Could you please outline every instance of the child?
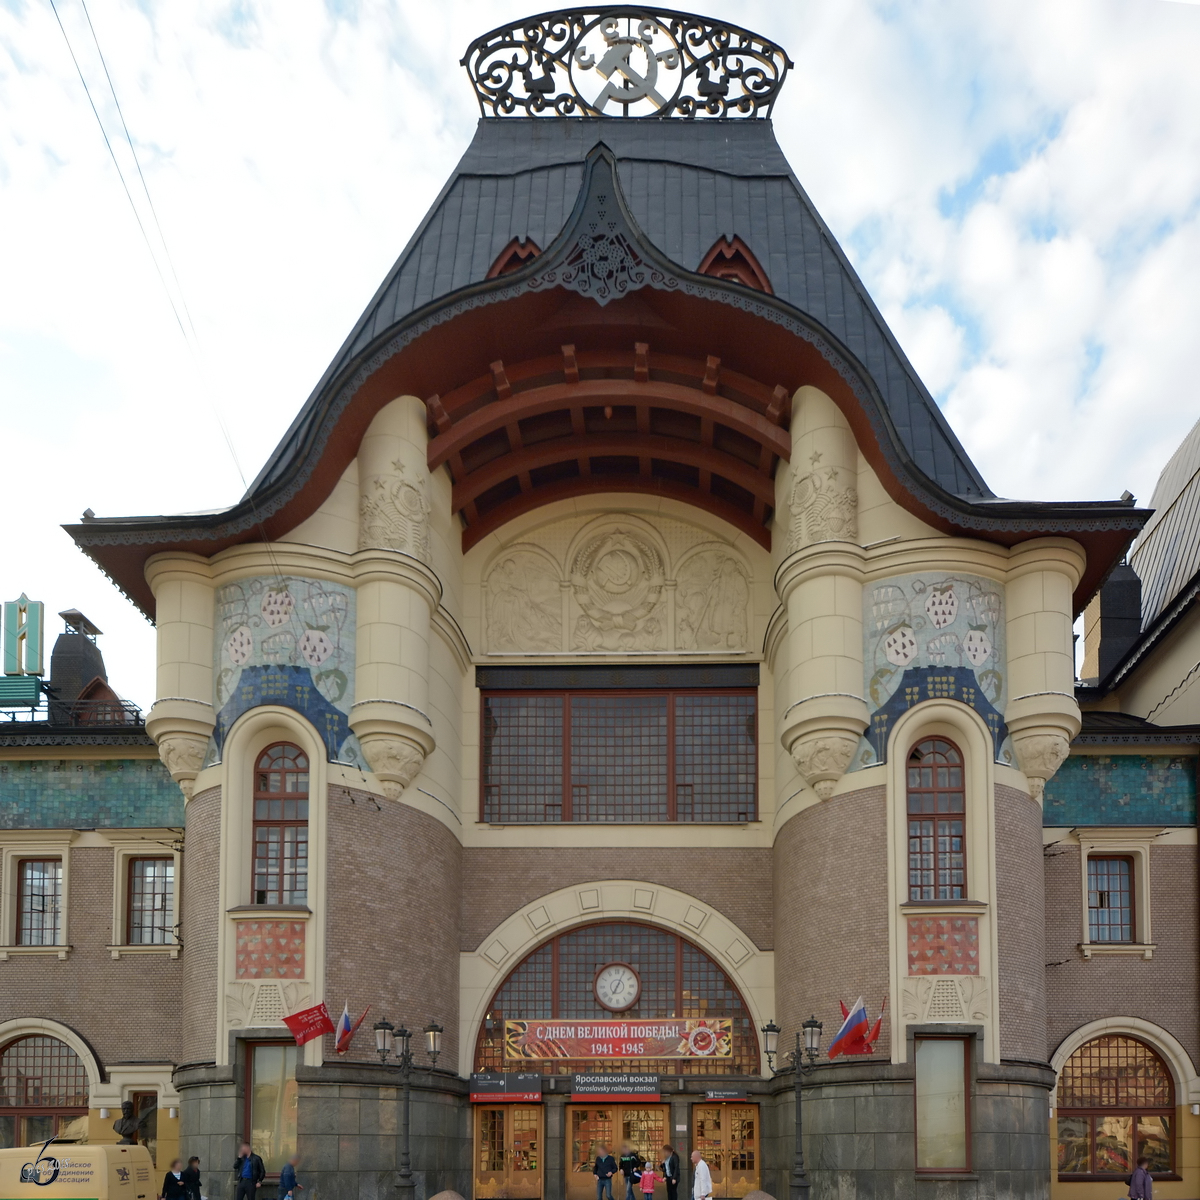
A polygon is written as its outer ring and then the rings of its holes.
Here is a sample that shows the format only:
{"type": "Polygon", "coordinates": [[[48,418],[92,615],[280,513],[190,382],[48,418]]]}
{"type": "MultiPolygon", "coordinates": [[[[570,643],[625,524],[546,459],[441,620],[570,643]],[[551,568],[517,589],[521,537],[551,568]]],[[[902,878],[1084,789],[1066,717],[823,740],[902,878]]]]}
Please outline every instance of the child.
{"type": "Polygon", "coordinates": [[[653,1195],[656,1182],[665,1178],[656,1172],[651,1161],[647,1160],[640,1170],[640,1174],[634,1177],[640,1179],[641,1192],[645,1198],[653,1195]]]}

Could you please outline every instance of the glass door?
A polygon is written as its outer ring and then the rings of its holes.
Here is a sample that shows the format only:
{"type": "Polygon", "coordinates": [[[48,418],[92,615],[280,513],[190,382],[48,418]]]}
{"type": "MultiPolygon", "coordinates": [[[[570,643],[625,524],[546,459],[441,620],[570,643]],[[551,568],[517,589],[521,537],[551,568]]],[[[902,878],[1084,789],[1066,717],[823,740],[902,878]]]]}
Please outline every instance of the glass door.
{"type": "Polygon", "coordinates": [[[760,1188],[759,1131],[759,1109],[757,1104],[722,1103],[693,1106],[693,1149],[700,1151],[712,1172],[714,1196],[737,1200],[760,1188]]]}
{"type": "Polygon", "coordinates": [[[484,1106],[476,1106],[475,1129],[475,1178],[474,1195],[481,1200],[539,1200],[542,1194],[542,1109],[538,1106],[506,1105],[484,1106]]]}
{"type": "MultiPolygon", "coordinates": [[[[668,1139],[668,1108],[664,1105],[631,1105],[573,1106],[568,1107],[568,1155],[567,1200],[596,1200],[595,1180],[592,1171],[599,1147],[603,1146],[619,1161],[624,1145],[629,1145],[643,1159],[652,1162],[657,1170],[663,1156],[662,1148],[668,1139]]],[[[626,1189],[624,1177],[618,1173],[612,1180],[614,1200],[624,1200],[626,1189]]],[[[653,1193],[656,1200],[666,1200],[665,1184],[658,1182],[653,1193]]],[[[634,1189],[635,1200],[643,1200],[640,1184],[635,1180],[634,1189]]]]}

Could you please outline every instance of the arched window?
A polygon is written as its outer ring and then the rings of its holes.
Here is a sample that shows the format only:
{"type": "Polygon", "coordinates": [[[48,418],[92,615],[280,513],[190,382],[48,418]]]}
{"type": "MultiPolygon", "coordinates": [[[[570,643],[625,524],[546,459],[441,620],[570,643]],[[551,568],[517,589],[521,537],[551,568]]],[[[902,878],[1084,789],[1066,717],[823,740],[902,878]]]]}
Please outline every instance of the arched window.
{"type": "Polygon", "coordinates": [[[37,1035],[19,1038],[0,1049],[0,1146],[37,1146],[55,1137],[76,1141],[85,1136],[89,1091],[86,1069],[76,1053],[66,1043],[51,1037],[37,1035]]]}
{"type": "Polygon", "coordinates": [[[1171,1075],[1164,1061],[1145,1043],[1125,1035],[1107,1035],[1089,1041],[1075,1051],[1063,1066],[1058,1083],[1058,1168],[1060,1176],[1109,1176],[1126,1180],[1141,1156],[1147,1157],[1151,1173],[1170,1174],[1174,1166],[1173,1130],[1174,1090],[1171,1075]]]}
{"type": "Polygon", "coordinates": [[[305,904],[307,896],[309,763],[306,756],[296,745],[277,743],[267,748],[260,756],[255,771],[253,836],[254,840],[253,903],[266,905],[305,904]]]}
{"type": "Polygon", "coordinates": [[[531,953],[515,968],[495,994],[476,1047],[476,1070],[518,1069],[549,1074],[615,1070],[667,1074],[758,1074],[758,1041],[750,1013],[735,984],[709,955],[673,933],[629,921],[588,925],[562,934],[531,953]],[[548,1057],[522,1060],[506,1054],[504,1022],[553,1018],[584,1021],[653,1021],[657,1019],[699,1019],[728,1017],[732,1024],[731,1054],[724,1056],[637,1059],[635,1055],[598,1058],[560,1056],[579,1048],[568,1040],[545,1051],[548,1057]],[[618,964],[636,977],[638,997],[634,1005],[615,1011],[600,1004],[596,993],[605,991],[601,968],[618,964]]]}
{"type": "Polygon", "coordinates": [[[907,799],[909,854],[909,900],[958,900],[967,898],[965,834],[965,802],[963,760],[961,753],[953,743],[941,738],[929,738],[918,743],[910,752],[907,770],[907,799]]]}

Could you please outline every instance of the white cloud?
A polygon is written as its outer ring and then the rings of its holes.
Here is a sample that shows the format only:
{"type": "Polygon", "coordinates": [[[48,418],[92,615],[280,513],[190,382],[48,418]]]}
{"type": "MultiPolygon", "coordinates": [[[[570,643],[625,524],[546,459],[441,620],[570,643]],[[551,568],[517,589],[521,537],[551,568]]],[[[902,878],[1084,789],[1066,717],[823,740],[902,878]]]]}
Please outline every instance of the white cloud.
{"type": "MultiPolygon", "coordinates": [[[[243,490],[213,412],[224,414],[247,477],[258,471],[468,144],[478,112],[458,60],[470,38],[530,6],[449,0],[434,9],[413,2],[285,0],[91,0],[90,6],[199,333],[199,363],[181,339],[49,7],[31,0],[0,0],[0,402],[5,434],[6,519],[0,597],[26,590],[60,608],[76,604],[100,624],[115,686],[145,704],[153,695],[153,633],[56,527],[89,506],[102,514],[187,511],[230,504],[243,490]]],[[[1200,412],[1200,73],[1200,14],[1193,5],[1147,0],[1023,0],[991,5],[814,0],[802,7],[763,0],[742,4],[737,19],[786,45],[797,65],[776,109],[776,131],[799,177],[840,239],[989,482],[1002,494],[1030,497],[1148,496],[1163,460],[1200,412]]],[[[110,133],[120,131],[78,0],[58,4],[110,133]]],[[[128,151],[115,143],[135,187],[128,151]]]]}

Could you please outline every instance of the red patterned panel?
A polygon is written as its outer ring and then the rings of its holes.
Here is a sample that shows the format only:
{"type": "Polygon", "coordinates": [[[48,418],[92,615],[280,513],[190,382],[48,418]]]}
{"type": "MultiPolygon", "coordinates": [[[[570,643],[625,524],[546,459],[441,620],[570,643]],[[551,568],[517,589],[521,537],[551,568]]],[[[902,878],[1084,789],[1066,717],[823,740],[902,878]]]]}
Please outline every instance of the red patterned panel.
{"type": "Polygon", "coordinates": [[[236,956],[236,977],[243,980],[264,979],[295,979],[303,976],[305,961],[305,923],[292,921],[257,920],[235,922],[236,956]]]}
{"type": "Polygon", "coordinates": [[[933,975],[979,975],[979,945],[978,918],[966,916],[940,916],[936,917],[908,917],[908,960],[910,976],[933,975]]]}

